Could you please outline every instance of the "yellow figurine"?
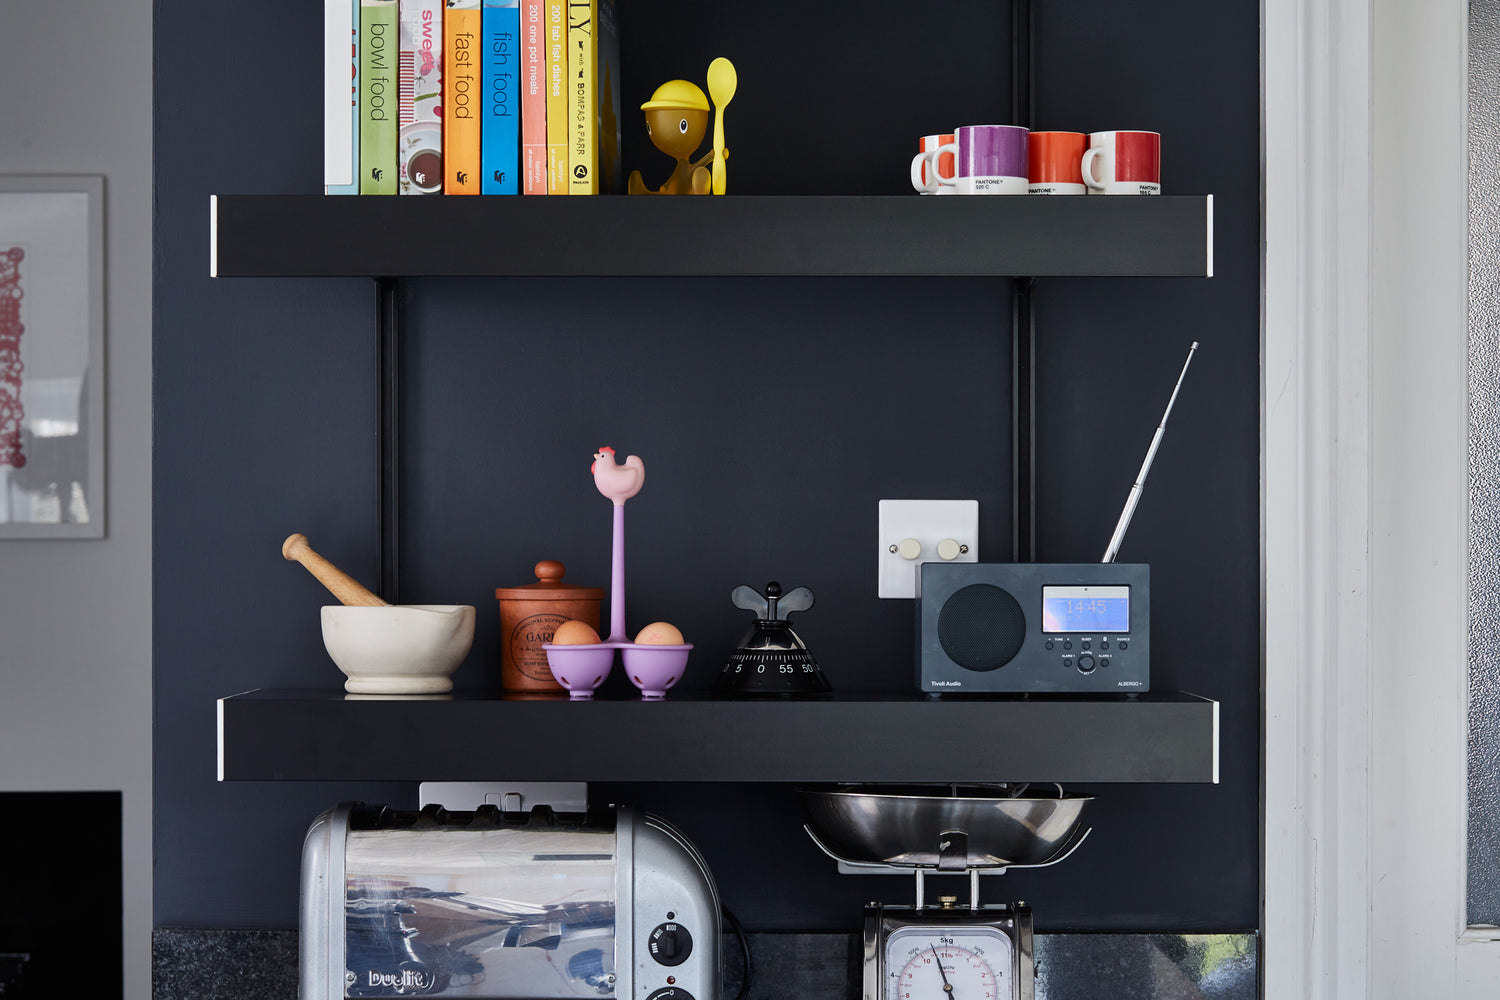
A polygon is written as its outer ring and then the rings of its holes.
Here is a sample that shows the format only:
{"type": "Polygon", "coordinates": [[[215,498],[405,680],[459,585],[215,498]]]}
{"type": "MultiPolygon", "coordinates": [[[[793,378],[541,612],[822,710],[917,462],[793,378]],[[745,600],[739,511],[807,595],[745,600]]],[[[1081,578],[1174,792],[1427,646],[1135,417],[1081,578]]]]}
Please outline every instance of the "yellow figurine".
{"type": "Polygon", "coordinates": [[[689,159],[702,142],[708,125],[709,99],[698,86],[686,80],[673,80],[660,86],[641,108],[644,112],[648,134],[656,147],[677,161],[674,171],[665,183],[655,192],[647,188],[639,171],[631,171],[628,182],[628,193],[633,194],[723,194],[726,187],[726,162],[729,154],[723,138],[723,110],[733,95],[738,81],[730,60],[720,57],[709,66],[708,81],[715,105],[714,141],[710,150],[697,160],[689,159]]]}

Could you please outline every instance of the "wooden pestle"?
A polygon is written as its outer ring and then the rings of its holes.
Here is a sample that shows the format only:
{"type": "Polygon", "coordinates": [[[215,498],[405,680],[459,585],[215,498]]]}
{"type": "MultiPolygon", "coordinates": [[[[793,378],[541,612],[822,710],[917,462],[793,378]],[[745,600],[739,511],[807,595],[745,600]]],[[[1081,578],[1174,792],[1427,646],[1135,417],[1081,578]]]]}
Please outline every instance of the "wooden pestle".
{"type": "Polygon", "coordinates": [[[386,602],[333,565],[311,548],[305,535],[296,532],[285,540],[282,550],[285,559],[299,562],[343,604],[351,606],[388,606],[386,602]]]}

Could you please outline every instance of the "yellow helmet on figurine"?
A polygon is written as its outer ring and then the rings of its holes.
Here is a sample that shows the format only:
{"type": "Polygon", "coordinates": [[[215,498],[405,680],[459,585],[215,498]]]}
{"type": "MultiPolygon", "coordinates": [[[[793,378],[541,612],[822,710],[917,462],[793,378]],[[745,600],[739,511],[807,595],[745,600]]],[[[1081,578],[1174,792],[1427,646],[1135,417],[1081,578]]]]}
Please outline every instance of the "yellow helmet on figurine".
{"type": "Polygon", "coordinates": [[[711,108],[707,97],[701,88],[687,80],[672,80],[658,87],[649,101],[641,105],[641,110],[666,109],[694,109],[708,112],[711,108]]]}

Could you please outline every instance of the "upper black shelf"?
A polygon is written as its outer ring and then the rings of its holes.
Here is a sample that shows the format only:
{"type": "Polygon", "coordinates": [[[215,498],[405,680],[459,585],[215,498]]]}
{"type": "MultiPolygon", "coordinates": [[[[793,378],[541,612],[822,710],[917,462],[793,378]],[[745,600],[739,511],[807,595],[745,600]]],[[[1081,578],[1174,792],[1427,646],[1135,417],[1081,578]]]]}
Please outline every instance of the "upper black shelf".
{"type": "Polygon", "coordinates": [[[733,700],[686,693],[650,703],[633,696],[572,703],[564,695],[509,699],[463,695],[417,698],[255,691],[219,700],[219,774],[221,779],[292,780],[482,781],[521,778],[538,781],[735,781],[924,783],[1018,781],[1079,783],[1219,781],[1218,703],[1195,695],[1160,691],[1137,696],[928,699],[921,696],[841,694],[814,700],[733,700]]]}
{"type": "Polygon", "coordinates": [[[625,276],[798,275],[821,276],[1213,276],[1213,202],[1212,195],[1137,197],[927,197],[911,196],[537,197],[363,197],[308,195],[213,195],[210,207],[210,273],[216,276],[625,276]]]}

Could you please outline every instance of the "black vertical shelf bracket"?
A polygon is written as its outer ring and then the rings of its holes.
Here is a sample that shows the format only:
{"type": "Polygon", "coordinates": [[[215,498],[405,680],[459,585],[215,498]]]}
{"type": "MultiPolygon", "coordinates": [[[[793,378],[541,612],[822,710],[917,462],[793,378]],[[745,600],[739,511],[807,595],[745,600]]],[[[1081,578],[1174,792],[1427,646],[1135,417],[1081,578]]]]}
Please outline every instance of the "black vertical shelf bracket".
{"type": "Polygon", "coordinates": [[[1012,441],[1013,453],[1012,507],[1013,515],[1012,556],[1013,562],[1032,562],[1036,559],[1035,448],[1035,278],[1015,278],[1012,288],[1012,441]]]}
{"type": "MultiPolygon", "coordinates": [[[[1012,283],[1012,448],[1013,464],[1012,487],[1012,561],[1030,562],[1036,559],[1035,451],[1035,340],[1035,277],[1016,277],[1012,283]]],[[[1034,119],[1034,21],[1031,0],[1012,0],[1012,122],[1030,129],[1034,119]]]]}
{"type": "Polygon", "coordinates": [[[377,303],[376,324],[377,328],[378,496],[377,576],[379,596],[389,603],[399,603],[399,381],[400,279],[379,276],[376,280],[377,303]]]}
{"type": "Polygon", "coordinates": [[[1031,0],[1012,0],[1012,123],[1031,129],[1034,117],[1034,78],[1033,67],[1034,45],[1034,22],[1031,0]]]}

